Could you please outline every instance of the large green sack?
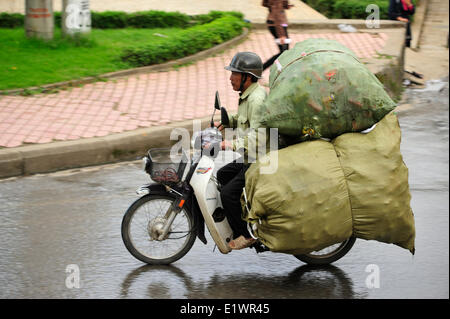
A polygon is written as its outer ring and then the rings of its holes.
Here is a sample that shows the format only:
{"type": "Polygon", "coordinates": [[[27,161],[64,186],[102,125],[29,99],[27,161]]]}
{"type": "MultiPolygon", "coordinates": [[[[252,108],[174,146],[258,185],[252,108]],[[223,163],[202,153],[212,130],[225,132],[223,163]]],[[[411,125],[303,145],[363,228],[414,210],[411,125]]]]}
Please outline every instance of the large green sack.
{"type": "Polygon", "coordinates": [[[385,90],[380,81],[360,62],[352,51],[336,41],[323,39],[309,39],[296,44],[294,48],[285,51],[271,67],[269,80],[270,92],[265,103],[265,114],[262,120],[263,127],[276,127],[282,135],[307,138],[333,138],[347,132],[357,132],[367,129],[380,120],[396,106],[385,90]]]}
{"type": "Polygon", "coordinates": [[[411,198],[408,180],[408,170],[403,161],[400,150],[401,132],[396,115],[391,112],[379,123],[373,131],[367,134],[345,134],[332,141],[341,164],[347,182],[352,210],[354,235],[358,238],[396,244],[414,253],[414,246],[415,232],[414,217],[410,204],[411,198]]]}
{"type": "Polygon", "coordinates": [[[255,235],[272,251],[293,254],[302,254],[321,249],[340,242],[353,235],[359,238],[395,244],[414,252],[415,227],[413,214],[411,210],[407,168],[403,162],[400,150],[400,128],[396,116],[390,112],[370,133],[350,133],[340,136],[331,142],[320,140],[303,142],[277,151],[278,155],[278,168],[274,174],[260,174],[260,169],[266,165],[267,158],[262,158],[250,166],[246,173],[245,193],[248,201],[249,210],[244,209],[243,218],[252,225],[255,235]]]}
{"type": "Polygon", "coordinates": [[[275,174],[260,174],[261,165],[259,161],[251,165],[246,173],[245,192],[250,205],[250,213],[243,218],[257,227],[255,233],[265,245],[273,251],[294,254],[299,254],[318,250],[344,240],[352,235],[352,218],[347,186],[344,175],[332,144],[322,140],[311,142],[305,142],[288,147],[278,151],[278,168],[275,174]]]}

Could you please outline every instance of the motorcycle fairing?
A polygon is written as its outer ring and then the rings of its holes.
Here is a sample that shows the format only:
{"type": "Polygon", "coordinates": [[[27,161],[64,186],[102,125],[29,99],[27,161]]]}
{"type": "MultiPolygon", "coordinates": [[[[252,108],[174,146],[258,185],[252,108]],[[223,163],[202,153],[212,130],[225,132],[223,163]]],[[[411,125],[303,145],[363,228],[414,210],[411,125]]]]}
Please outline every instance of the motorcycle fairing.
{"type": "Polygon", "coordinates": [[[213,215],[217,207],[221,207],[220,193],[217,189],[217,186],[211,178],[214,170],[215,162],[209,157],[203,156],[196,167],[201,169],[197,169],[192,176],[190,183],[194,191],[200,209],[213,239],[220,251],[225,254],[231,251],[227,244],[232,238],[232,231],[226,218],[220,222],[215,223],[213,215]]]}

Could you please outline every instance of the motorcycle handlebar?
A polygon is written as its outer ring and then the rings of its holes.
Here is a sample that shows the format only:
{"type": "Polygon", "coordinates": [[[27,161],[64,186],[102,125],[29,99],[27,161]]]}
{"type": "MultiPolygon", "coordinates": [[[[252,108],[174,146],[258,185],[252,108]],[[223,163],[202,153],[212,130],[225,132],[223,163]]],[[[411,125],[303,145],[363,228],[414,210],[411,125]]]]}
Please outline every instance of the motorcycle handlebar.
{"type": "Polygon", "coordinates": [[[222,135],[219,130],[215,127],[211,128],[208,128],[199,132],[195,133],[193,137],[193,144],[192,144],[195,148],[196,149],[204,148],[205,145],[220,142],[222,141],[222,135]]]}
{"type": "Polygon", "coordinates": [[[203,149],[201,153],[214,158],[217,157],[221,149],[220,144],[220,142],[216,142],[206,145],[203,149]]]}

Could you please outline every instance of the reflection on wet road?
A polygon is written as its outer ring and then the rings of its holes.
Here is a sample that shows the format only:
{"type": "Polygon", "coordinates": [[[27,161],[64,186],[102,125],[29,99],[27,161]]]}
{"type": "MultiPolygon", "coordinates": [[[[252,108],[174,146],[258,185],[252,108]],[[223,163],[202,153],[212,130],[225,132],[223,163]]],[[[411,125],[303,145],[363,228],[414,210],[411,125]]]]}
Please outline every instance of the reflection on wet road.
{"type": "Polygon", "coordinates": [[[132,287],[137,290],[141,284],[147,285],[147,289],[140,287],[147,294],[143,297],[154,298],[223,298],[275,298],[316,298],[314,291],[318,289],[322,290],[321,297],[326,298],[355,298],[351,280],[346,273],[336,266],[318,267],[313,267],[306,265],[299,266],[291,271],[281,275],[248,274],[244,273],[227,276],[222,276],[217,273],[211,276],[207,282],[195,281],[186,273],[175,265],[167,266],[153,266],[145,265],[139,267],[129,274],[122,284],[122,297],[126,298],[130,296],[132,287]],[[163,279],[168,277],[172,279],[169,283],[163,279]],[[235,287],[241,287],[238,291],[235,287]],[[267,294],[263,291],[270,292],[267,294]]]}
{"type": "Polygon", "coordinates": [[[138,162],[125,163],[0,181],[0,288],[0,298],[282,298],[448,298],[448,254],[449,250],[448,183],[448,86],[440,92],[409,92],[410,102],[415,108],[399,118],[402,130],[402,154],[409,169],[413,208],[416,224],[416,256],[401,248],[373,241],[358,240],[348,255],[329,267],[315,268],[307,266],[292,256],[268,252],[259,254],[249,249],[222,255],[214,246],[209,236],[207,246],[197,240],[189,253],[171,266],[147,266],[132,257],[122,243],[120,228],[123,213],[137,197],[133,191],[149,180],[141,170],[138,162]],[[80,288],[71,288],[66,282],[71,273],[66,271],[67,265],[79,266],[80,288]],[[379,271],[379,289],[370,285],[371,265],[375,265],[379,271]]]}

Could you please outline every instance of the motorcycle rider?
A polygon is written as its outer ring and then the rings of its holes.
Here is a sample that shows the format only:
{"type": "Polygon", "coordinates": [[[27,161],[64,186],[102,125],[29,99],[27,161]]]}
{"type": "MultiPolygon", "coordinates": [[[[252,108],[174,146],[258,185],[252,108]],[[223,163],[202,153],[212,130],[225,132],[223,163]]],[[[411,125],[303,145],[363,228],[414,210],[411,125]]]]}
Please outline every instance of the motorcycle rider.
{"type": "Polygon", "coordinates": [[[240,249],[248,247],[256,241],[248,233],[246,222],[241,218],[242,210],[240,202],[243,187],[245,186],[245,173],[249,166],[249,139],[254,139],[248,131],[248,129],[256,129],[260,126],[261,112],[261,106],[266,98],[267,94],[265,89],[256,82],[262,77],[263,65],[261,58],[256,54],[252,52],[238,52],[233,58],[229,65],[225,69],[231,71],[230,81],[234,91],[240,92],[238,111],[237,114],[229,116],[229,124],[215,123],[219,130],[226,128],[230,128],[237,129],[237,138],[231,142],[227,140],[221,141],[221,149],[225,150],[228,149],[239,153],[244,156],[242,160],[236,160],[218,170],[217,175],[217,179],[222,184],[221,195],[222,203],[227,217],[234,234],[234,240],[230,241],[229,246],[232,249],[240,249]]]}

